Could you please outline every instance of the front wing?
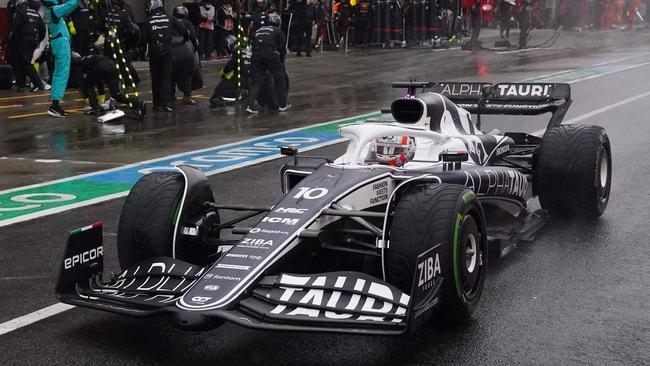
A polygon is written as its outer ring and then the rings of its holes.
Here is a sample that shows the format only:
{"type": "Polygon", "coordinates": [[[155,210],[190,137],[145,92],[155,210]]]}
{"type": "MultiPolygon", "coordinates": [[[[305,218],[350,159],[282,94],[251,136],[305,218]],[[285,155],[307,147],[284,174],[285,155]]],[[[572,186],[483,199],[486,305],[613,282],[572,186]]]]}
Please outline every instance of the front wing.
{"type": "MultiPolygon", "coordinates": [[[[211,329],[226,321],[253,329],[396,335],[402,334],[419,326],[429,316],[422,316],[422,311],[413,311],[414,303],[418,303],[417,309],[421,308],[422,299],[433,304],[438,302],[435,293],[422,294],[416,293],[421,299],[416,299],[378,278],[359,272],[334,272],[314,274],[293,274],[283,273],[265,276],[228,308],[199,311],[192,311],[179,308],[177,303],[181,296],[201,278],[210,274],[205,268],[167,257],[151,258],[117,275],[106,276],[103,269],[102,227],[99,223],[71,233],[61,267],[59,281],[56,288],[56,297],[64,303],[138,317],[167,316],[178,326],[191,329],[211,329]]],[[[210,298],[192,300],[209,302],[210,298]]],[[[207,293],[219,289],[205,288],[207,293]]]]}

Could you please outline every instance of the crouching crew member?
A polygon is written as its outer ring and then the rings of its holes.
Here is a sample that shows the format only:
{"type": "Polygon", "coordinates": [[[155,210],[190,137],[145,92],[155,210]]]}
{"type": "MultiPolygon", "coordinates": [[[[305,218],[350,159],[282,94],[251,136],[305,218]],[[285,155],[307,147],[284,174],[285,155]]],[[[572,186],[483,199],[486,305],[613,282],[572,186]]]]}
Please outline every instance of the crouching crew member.
{"type": "Polygon", "coordinates": [[[115,62],[106,56],[95,54],[91,54],[83,56],[73,51],[71,56],[74,69],[77,73],[77,80],[80,86],[82,94],[88,97],[91,108],[86,114],[91,114],[98,115],[103,112],[94,89],[98,84],[107,85],[110,91],[110,97],[122,104],[128,104],[139,119],[143,119],[146,113],[146,102],[133,96],[128,97],[124,95],[120,88],[119,71],[117,70],[115,62]]]}
{"type": "Polygon", "coordinates": [[[287,87],[285,79],[286,75],[283,64],[286,53],[285,42],[286,44],[286,37],[279,27],[281,21],[280,16],[276,13],[271,13],[268,18],[268,24],[261,27],[255,32],[252,42],[252,55],[251,60],[252,82],[248,97],[248,106],[246,111],[253,114],[259,113],[257,101],[261,87],[262,87],[267,71],[271,74],[273,81],[280,111],[286,111],[290,106],[287,102],[287,87]]]}
{"type": "Polygon", "coordinates": [[[230,35],[226,37],[227,48],[231,55],[230,60],[220,72],[221,80],[214,90],[213,94],[209,100],[211,105],[217,107],[235,103],[240,97],[242,90],[248,90],[248,85],[250,62],[250,53],[243,49],[241,60],[238,62],[238,54],[239,44],[235,36],[230,35]]]}

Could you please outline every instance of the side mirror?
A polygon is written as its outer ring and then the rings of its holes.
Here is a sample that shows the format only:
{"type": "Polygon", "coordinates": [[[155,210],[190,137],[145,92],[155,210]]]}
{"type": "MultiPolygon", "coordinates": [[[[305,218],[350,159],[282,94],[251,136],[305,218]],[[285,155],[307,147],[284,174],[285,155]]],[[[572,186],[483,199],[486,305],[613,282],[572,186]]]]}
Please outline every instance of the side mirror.
{"type": "Polygon", "coordinates": [[[288,156],[296,156],[298,153],[298,148],[294,146],[282,146],[281,145],[280,150],[281,155],[288,156]]]}

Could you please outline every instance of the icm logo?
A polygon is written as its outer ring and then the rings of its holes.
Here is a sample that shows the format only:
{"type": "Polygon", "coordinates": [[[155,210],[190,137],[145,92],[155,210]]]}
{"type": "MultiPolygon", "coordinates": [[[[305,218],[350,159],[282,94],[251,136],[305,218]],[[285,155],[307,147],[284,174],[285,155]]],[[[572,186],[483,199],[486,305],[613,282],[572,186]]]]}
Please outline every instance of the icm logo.
{"type": "Polygon", "coordinates": [[[70,269],[74,267],[79,264],[87,263],[103,256],[103,245],[85,252],[64,259],[64,269],[70,269]]]}
{"type": "Polygon", "coordinates": [[[207,285],[203,288],[207,291],[215,291],[219,290],[220,286],[218,285],[207,285]]]}
{"type": "Polygon", "coordinates": [[[195,296],[196,297],[192,297],[191,301],[196,303],[203,304],[204,304],[213,298],[209,297],[195,296]]]}
{"type": "Polygon", "coordinates": [[[300,215],[306,212],[307,210],[308,209],[289,208],[285,208],[281,207],[277,209],[274,211],[278,213],[295,214],[300,215]]]}
{"type": "Polygon", "coordinates": [[[299,219],[282,218],[278,217],[263,217],[262,222],[274,223],[278,223],[290,226],[294,226],[299,223],[299,219]]]}

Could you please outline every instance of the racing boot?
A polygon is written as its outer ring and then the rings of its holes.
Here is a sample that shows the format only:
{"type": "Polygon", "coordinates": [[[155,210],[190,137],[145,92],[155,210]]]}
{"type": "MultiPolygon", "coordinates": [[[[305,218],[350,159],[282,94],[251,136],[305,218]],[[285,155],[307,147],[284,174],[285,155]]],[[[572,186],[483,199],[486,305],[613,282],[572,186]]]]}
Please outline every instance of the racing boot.
{"type": "Polygon", "coordinates": [[[196,101],[189,96],[185,96],[182,98],[182,102],[189,105],[196,105],[197,103],[196,101]]]}
{"type": "Polygon", "coordinates": [[[142,121],[146,115],[146,101],[144,100],[138,100],[137,102],[133,103],[132,110],[133,113],[138,120],[142,121]]]}
{"type": "Polygon", "coordinates": [[[254,102],[247,106],[246,111],[247,112],[251,114],[258,114],[259,112],[259,106],[257,102],[254,102]]]}
{"type": "Polygon", "coordinates": [[[42,85],[40,86],[36,86],[31,89],[31,92],[35,93],[43,91],[46,91],[45,86],[46,85],[42,85]]]}
{"type": "Polygon", "coordinates": [[[286,105],[278,107],[278,111],[283,112],[287,110],[291,107],[291,104],[287,103],[286,105]]]}
{"type": "Polygon", "coordinates": [[[214,97],[209,100],[211,106],[216,107],[222,107],[227,105],[226,101],[224,100],[220,97],[214,97]]]}
{"type": "Polygon", "coordinates": [[[154,112],[158,112],[169,113],[175,111],[169,106],[165,105],[161,105],[153,108],[154,112]]]}
{"type": "Polygon", "coordinates": [[[48,110],[47,114],[53,117],[60,118],[68,117],[69,115],[68,113],[63,110],[60,106],[59,101],[55,100],[54,100],[48,110]]]}
{"type": "Polygon", "coordinates": [[[85,116],[86,115],[91,115],[98,116],[103,114],[103,111],[101,107],[92,107],[84,111],[85,116]]]}

